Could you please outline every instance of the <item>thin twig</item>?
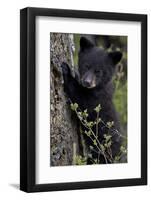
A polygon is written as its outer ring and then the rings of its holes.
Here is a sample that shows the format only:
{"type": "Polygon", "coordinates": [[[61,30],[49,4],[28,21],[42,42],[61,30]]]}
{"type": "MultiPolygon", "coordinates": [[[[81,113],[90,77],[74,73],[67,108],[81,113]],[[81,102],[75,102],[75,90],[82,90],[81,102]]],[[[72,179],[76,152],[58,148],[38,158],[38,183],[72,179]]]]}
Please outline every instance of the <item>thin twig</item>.
{"type": "MultiPolygon", "coordinates": [[[[105,160],[106,163],[109,163],[107,162],[106,155],[104,154],[104,151],[101,150],[101,145],[97,137],[96,137],[95,133],[93,131],[91,128],[87,126],[82,120],[81,118],[80,119],[77,110],[75,109],[75,111],[79,119],[83,125],[84,126],[91,131],[92,134],[94,137],[99,145],[99,147],[98,147],[98,145],[96,145],[102,155],[104,156],[105,160]],[[100,147],[100,148],[99,147],[100,147]]],[[[93,143],[93,139],[89,136],[93,143]]]]}
{"type": "Polygon", "coordinates": [[[99,118],[99,112],[97,112],[96,125],[96,137],[98,137],[98,130],[99,118]]]}

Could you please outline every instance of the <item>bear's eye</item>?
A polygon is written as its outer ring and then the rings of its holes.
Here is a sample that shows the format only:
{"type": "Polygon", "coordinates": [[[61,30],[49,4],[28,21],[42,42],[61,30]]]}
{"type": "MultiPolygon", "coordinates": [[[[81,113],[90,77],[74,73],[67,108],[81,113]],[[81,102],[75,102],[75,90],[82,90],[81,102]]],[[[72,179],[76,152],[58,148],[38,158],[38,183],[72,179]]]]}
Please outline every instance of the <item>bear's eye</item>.
{"type": "Polygon", "coordinates": [[[90,65],[86,64],[85,67],[86,69],[90,69],[90,65]]]}
{"type": "Polygon", "coordinates": [[[100,71],[101,70],[97,69],[96,68],[95,73],[100,73],[100,71]]]}

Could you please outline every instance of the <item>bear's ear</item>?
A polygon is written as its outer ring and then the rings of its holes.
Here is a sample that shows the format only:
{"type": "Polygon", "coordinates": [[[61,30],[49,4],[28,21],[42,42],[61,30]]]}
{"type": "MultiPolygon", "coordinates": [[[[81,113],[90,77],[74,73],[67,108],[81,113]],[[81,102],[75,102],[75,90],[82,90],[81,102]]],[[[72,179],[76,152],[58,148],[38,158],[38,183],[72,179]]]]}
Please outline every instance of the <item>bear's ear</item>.
{"type": "Polygon", "coordinates": [[[85,37],[81,37],[80,40],[80,50],[83,51],[90,48],[94,47],[94,45],[90,40],[85,37]]]}
{"type": "Polygon", "coordinates": [[[114,51],[116,52],[112,52],[108,53],[108,54],[112,61],[115,66],[119,61],[120,63],[120,61],[122,57],[122,53],[119,51],[114,51]]]}

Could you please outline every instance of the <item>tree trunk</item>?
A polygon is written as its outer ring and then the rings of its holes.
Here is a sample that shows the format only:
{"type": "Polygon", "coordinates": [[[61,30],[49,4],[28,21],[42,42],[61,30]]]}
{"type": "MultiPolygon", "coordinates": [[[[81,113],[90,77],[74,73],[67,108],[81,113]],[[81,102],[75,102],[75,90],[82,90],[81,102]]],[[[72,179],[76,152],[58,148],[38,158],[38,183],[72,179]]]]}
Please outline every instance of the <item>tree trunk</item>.
{"type": "Polygon", "coordinates": [[[50,33],[50,59],[51,63],[50,70],[50,166],[57,166],[70,165],[74,164],[74,158],[76,154],[79,150],[77,130],[77,126],[75,121],[72,117],[69,105],[67,105],[67,98],[64,92],[63,87],[63,79],[61,65],[63,61],[69,64],[69,66],[74,66],[73,63],[73,38],[73,34],[68,34],[50,33]]]}

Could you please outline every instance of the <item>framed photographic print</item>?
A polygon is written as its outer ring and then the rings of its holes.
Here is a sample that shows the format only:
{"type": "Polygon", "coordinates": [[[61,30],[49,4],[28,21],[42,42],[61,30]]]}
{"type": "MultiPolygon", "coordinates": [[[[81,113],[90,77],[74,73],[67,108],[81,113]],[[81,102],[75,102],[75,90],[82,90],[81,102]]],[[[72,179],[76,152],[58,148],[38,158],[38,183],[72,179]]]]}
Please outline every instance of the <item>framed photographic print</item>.
{"type": "Polygon", "coordinates": [[[147,185],[147,16],[140,14],[133,14],[98,12],[40,8],[26,8],[21,10],[20,15],[20,128],[20,189],[27,192],[32,192],[62,190],[128,186],[137,185],[147,185]]]}

